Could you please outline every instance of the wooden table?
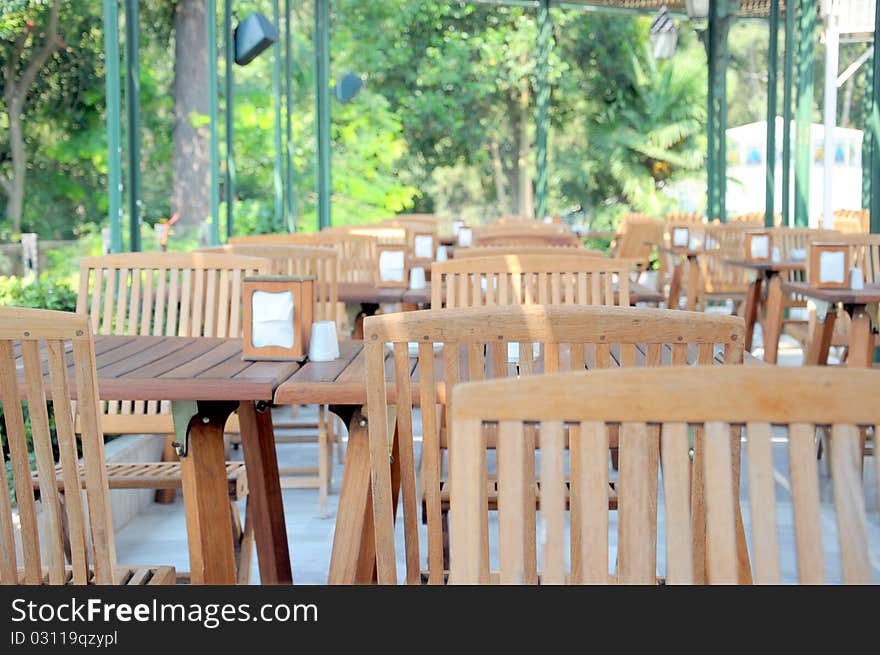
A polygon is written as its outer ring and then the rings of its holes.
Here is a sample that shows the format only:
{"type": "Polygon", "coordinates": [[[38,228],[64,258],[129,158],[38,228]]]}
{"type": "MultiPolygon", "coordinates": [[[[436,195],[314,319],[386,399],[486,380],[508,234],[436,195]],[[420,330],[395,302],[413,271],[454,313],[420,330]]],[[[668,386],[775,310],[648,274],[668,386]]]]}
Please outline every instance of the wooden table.
{"type": "MultiPolygon", "coordinates": [[[[802,295],[824,302],[829,303],[830,307],[823,321],[816,320],[810,337],[809,346],[805,358],[805,365],[826,365],[835,325],[837,305],[841,305],[851,319],[847,360],[847,366],[864,367],[871,367],[873,363],[875,336],[877,330],[868,308],[880,304],[880,286],[866,286],[863,290],[843,289],[820,289],[801,282],[781,282],[781,293],[802,295]]],[[[777,325],[781,325],[781,312],[776,320],[777,325]]]]}
{"type": "MultiPolygon", "coordinates": [[[[307,362],[276,389],[275,404],[327,404],[329,409],[348,424],[349,436],[332,548],[328,584],[370,584],[373,580],[375,551],[370,490],[370,462],[367,413],[366,365],[362,342],[348,341],[340,344],[340,358],[332,362],[319,363],[307,362]]],[[[412,357],[410,373],[413,381],[413,399],[419,399],[417,361],[412,357]]],[[[393,360],[389,353],[386,362],[386,377],[393,380],[393,360]]],[[[764,365],[761,361],[745,352],[745,365],[764,365]]],[[[441,360],[435,367],[435,375],[441,376],[444,369],[441,360]]],[[[396,455],[392,460],[392,477],[399,463],[396,455]]],[[[689,360],[696,361],[697,352],[694,348],[689,354],[689,360]]],[[[715,357],[719,364],[723,361],[723,353],[715,357]]],[[[438,398],[446,397],[442,390],[438,389],[438,398]]],[[[389,393],[393,393],[395,385],[388,385],[389,393]]]]}
{"type": "Polygon", "coordinates": [[[684,265],[686,261],[688,268],[688,278],[686,310],[695,312],[700,286],[699,256],[705,251],[701,249],[690,249],[665,246],[661,246],[657,249],[663,253],[677,255],[674,267],[667,300],[667,308],[678,309],[684,265]]]}
{"type": "Polygon", "coordinates": [[[95,346],[99,395],[102,400],[171,400],[182,471],[192,582],[196,584],[235,584],[236,580],[225,464],[224,427],[231,412],[238,411],[262,584],[293,583],[270,408],[276,387],[301,367],[298,362],[246,362],[241,359],[242,343],[240,339],[137,336],[95,336],[95,346]]]}
{"type": "Polygon", "coordinates": [[[755,271],[757,275],[749,288],[745,308],[745,351],[751,351],[753,341],[754,327],[757,321],[761,320],[765,362],[776,364],[784,309],[784,295],[781,287],[783,280],[781,274],[806,270],[806,262],[792,260],[775,262],[771,261],[757,261],[734,259],[726,259],[727,264],[755,271]]]}

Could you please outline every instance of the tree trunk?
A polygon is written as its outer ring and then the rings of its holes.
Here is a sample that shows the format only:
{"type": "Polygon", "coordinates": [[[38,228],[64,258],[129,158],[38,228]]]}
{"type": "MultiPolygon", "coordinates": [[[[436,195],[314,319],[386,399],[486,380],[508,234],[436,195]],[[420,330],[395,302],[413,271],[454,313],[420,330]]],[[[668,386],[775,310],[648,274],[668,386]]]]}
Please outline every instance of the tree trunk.
{"type": "Polygon", "coordinates": [[[520,114],[518,129],[519,133],[518,138],[519,146],[517,163],[518,173],[518,186],[517,191],[519,210],[519,215],[534,217],[534,202],[531,178],[529,169],[531,150],[531,142],[529,137],[530,111],[530,103],[531,93],[529,79],[524,79],[521,86],[518,109],[520,114]]]}
{"type": "Polygon", "coordinates": [[[12,178],[0,177],[0,185],[7,196],[6,217],[12,221],[13,233],[21,233],[27,163],[22,122],[25,102],[27,94],[37,75],[49,58],[62,45],[58,35],[58,19],[60,0],[53,0],[46,25],[44,39],[38,48],[34,38],[32,55],[20,75],[16,76],[19,66],[23,59],[28,40],[34,31],[34,22],[28,21],[25,28],[15,39],[10,59],[3,65],[4,91],[9,128],[10,148],[12,160],[12,178]]]}
{"type": "Polygon", "coordinates": [[[494,178],[496,193],[496,205],[500,216],[509,212],[507,194],[505,184],[502,158],[501,157],[499,144],[496,138],[492,138],[490,145],[493,166],[494,178]]]}
{"type": "Polygon", "coordinates": [[[203,123],[209,112],[209,88],[206,31],[207,27],[206,0],[178,0],[175,16],[175,76],[174,83],[175,117],[173,136],[173,174],[172,213],[180,213],[179,223],[183,225],[196,225],[210,216],[210,126],[203,123]]]}
{"type": "Polygon", "coordinates": [[[25,187],[26,169],[26,157],[22,124],[23,98],[16,96],[6,96],[8,114],[10,147],[12,160],[12,177],[4,187],[7,195],[6,218],[12,222],[12,233],[21,233],[21,225],[25,187]]]}

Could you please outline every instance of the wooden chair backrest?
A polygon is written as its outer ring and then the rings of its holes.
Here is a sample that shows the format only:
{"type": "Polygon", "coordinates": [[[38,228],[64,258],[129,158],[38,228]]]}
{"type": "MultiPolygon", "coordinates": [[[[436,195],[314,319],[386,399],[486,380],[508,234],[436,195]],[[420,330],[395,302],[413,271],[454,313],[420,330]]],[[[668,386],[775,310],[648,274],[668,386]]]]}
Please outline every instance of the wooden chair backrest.
{"type": "Polygon", "coordinates": [[[249,235],[229,238],[229,244],[321,245],[336,247],[339,267],[338,278],[341,282],[376,284],[377,268],[376,264],[378,239],[374,236],[326,230],[318,233],[272,234],[249,235]]]}
{"type": "Polygon", "coordinates": [[[866,284],[875,285],[880,284],[880,234],[845,234],[834,238],[835,241],[840,241],[850,244],[851,266],[857,267],[862,270],[866,284]]]}
{"type": "Polygon", "coordinates": [[[782,227],[771,229],[772,245],[779,248],[781,259],[785,260],[790,259],[792,250],[800,250],[807,254],[811,241],[822,240],[833,240],[841,234],[832,230],[823,230],[808,228],[797,228],[782,227]]]}
{"type": "Polygon", "coordinates": [[[689,430],[702,427],[703,470],[700,482],[707,507],[706,536],[709,584],[737,584],[737,550],[735,526],[738,481],[732,477],[731,442],[746,438],[751,524],[751,562],[756,584],[784,583],[780,554],[789,553],[788,561],[796,560],[799,583],[823,584],[831,557],[823,545],[823,532],[831,539],[835,526],[821,507],[814,441],[817,427],[831,425],[831,473],[843,583],[872,583],[868,529],[861,477],[860,427],[880,428],[880,407],[875,398],[880,372],[833,368],[718,367],[690,369],[676,368],[582,372],[460,385],[453,391],[452,436],[450,460],[451,582],[473,584],[495,581],[488,575],[484,473],[486,457],[482,434],[490,423],[497,435],[500,583],[529,582],[522,536],[535,507],[521,501],[525,489],[536,482],[533,458],[523,448],[527,426],[539,431],[541,442],[540,485],[543,532],[542,583],[655,583],[657,559],[647,524],[653,509],[648,502],[656,488],[658,461],[662,462],[665,533],[665,579],[668,584],[695,584],[689,480],[689,430]],[[620,474],[618,482],[617,574],[609,575],[608,473],[603,461],[611,426],[620,430],[620,474]],[[794,519],[793,541],[777,535],[777,488],[790,493],[794,519]],[[565,531],[563,427],[569,428],[570,454],[571,538],[565,531]],[[786,430],[790,476],[774,459],[774,442],[786,430]],[[566,550],[572,566],[566,567],[566,550]]]}
{"type": "Polygon", "coordinates": [[[83,258],[80,262],[80,283],[77,301],[77,312],[89,315],[93,332],[97,334],[110,334],[227,337],[240,337],[242,329],[241,295],[243,277],[250,275],[267,275],[272,273],[272,262],[264,258],[212,253],[144,253],[138,252],[83,258]]]}
{"type": "Polygon", "coordinates": [[[834,225],[834,229],[844,233],[867,234],[870,230],[870,210],[866,209],[861,209],[857,210],[836,210],[833,215],[834,225]]]}
{"type": "Polygon", "coordinates": [[[759,212],[750,212],[738,214],[730,217],[726,222],[726,224],[748,224],[754,226],[762,226],[765,220],[765,212],[761,211],[759,212]]]}
{"type": "MultiPolygon", "coordinates": [[[[426,556],[430,583],[443,583],[443,533],[440,498],[442,465],[438,404],[445,403],[447,427],[451,425],[450,389],[460,382],[568,370],[696,363],[709,365],[723,357],[726,363],[740,364],[743,360],[744,321],[735,317],[642,308],[534,305],[431,310],[368,317],[364,323],[369,435],[371,454],[372,491],[379,583],[396,583],[394,538],[389,461],[389,437],[394,431],[394,457],[400,464],[401,496],[405,537],[407,583],[419,583],[421,553],[418,529],[419,518],[413,452],[413,406],[421,406],[422,446],[421,480],[427,524],[426,556]],[[418,343],[418,357],[409,356],[409,343],[418,343]],[[508,344],[519,344],[512,364],[508,344]],[[391,418],[387,402],[396,404],[396,418],[391,418]],[[412,384],[410,373],[417,368],[419,384],[412,384]],[[386,361],[388,343],[392,343],[391,359],[386,361]],[[541,353],[535,357],[533,344],[540,344],[541,353]],[[442,344],[442,353],[435,352],[434,344],[442,344]]],[[[607,446],[601,462],[607,462],[607,446]]]]}
{"type": "Polygon", "coordinates": [[[701,214],[694,212],[690,213],[686,212],[674,212],[665,215],[664,219],[666,222],[687,224],[700,223],[704,222],[701,214]]]}
{"type": "MultiPolygon", "coordinates": [[[[138,252],[83,258],[80,262],[80,283],[77,300],[77,313],[88,315],[93,333],[100,334],[206,337],[241,337],[243,328],[242,286],[244,277],[252,275],[268,275],[272,273],[272,261],[266,258],[214,253],[146,253],[138,252]]],[[[104,428],[108,433],[161,432],[171,429],[169,402],[147,401],[111,401],[102,403],[104,428]],[[155,417],[146,422],[145,416],[155,417]]]]}
{"type": "Polygon", "coordinates": [[[16,503],[13,511],[7,467],[0,465],[0,584],[114,584],[116,560],[102,430],[98,418],[98,396],[94,349],[87,317],[65,312],[4,307],[0,309],[0,389],[16,503]],[[85,480],[80,477],[75,424],[78,418],[85,480]],[[32,447],[28,442],[21,403],[26,402],[31,427],[32,447]],[[39,484],[39,501],[35,498],[30,459],[34,458],[39,484]],[[54,446],[47,401],[51,400],[57,446],[54,446]],[[21,370],[16,370],[16,356],[20,353],[21,370]],[[19,372],[25,395],[20,397],[19,372]],[[78,401],[71,403],[74,385],[78,401]],[[47,359],[41,362],[41,345],[47,359]],[[83,483],[85,500],[80,490],[83,483]],[[69,548],[69,567],[66,553],[69,548]]]}
{"type": "Polygon", "coordinates": [[[339,266],[337,250],[331,246],[322,246],[251,244],[228,244],[223,246],[200,249],[196,252],[212,252],[222,254],[267,258],[272,262],[272,274],[284,276],[315,276],[315,304],[313,316],[315,320],[333,320],[338,322],[338,284],[339,266]]]}
{"type": "Polygon", "coordinates": [[[616,258],[637,260],[641,266],[647,266],[653,247],[663,242],[664,226],[663,221],[647,217],[637,216],[624,217],[621,222],[618,237],[613,245],[613,256],[616,258]]]}
{"type": "Polygon", "coordinates": [[[432,298],[431,307],[437,309],[444,305],[449,308],[518,304],[568,304],[629,306],[629,276],[634,262],[594,257],[560,255],[502,255],[460,258],[432,265],[432,298]]]}
{"type": "Polygon", "coordinates": [[[542,246],[478,246],[460,249],[455,252],[455,259],[463,259],[476,257],[499,256],[519,256],[536,255],[556,257],[561,255],[567,256],[604,257],[605,253],[601,251],[588,249],[581,247],[557,246],[542,246]]]}
{"type": "Polygon", "coordinates": [[[322,233],[332,234],[353,235],[369,236],[377,239],[379,244],[409,244],[410,240],[409,236],[410,228],[400,225],[375,224],[374,225],[341,226],[324,229],[322,233]]]}
{"type": "Polygon", "coordinates": [[[747,289],[750,279],[750,272],[746,269],[725,263],[727,259],[743,259],[745,252],[745,233],[755,228],[745,225],[710,224],[706,226],[703,241],[704,250],[699,259],[700,269],[704,289],[709,293],[727,290],[747,289]]]}

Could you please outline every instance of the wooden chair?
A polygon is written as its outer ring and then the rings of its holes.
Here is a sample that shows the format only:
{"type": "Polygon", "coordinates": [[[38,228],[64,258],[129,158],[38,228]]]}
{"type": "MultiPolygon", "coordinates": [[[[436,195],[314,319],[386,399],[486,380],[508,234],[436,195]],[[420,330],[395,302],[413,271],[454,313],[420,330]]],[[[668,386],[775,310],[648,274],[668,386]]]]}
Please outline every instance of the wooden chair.
{"type": "MultiPolygon", "coordinates": [[[[242,332],[241,294],[243,278],[249,275],[266,275],[272,272],[270,259],[213,253],[126,253],[81,259],[77,313],[88,315],[93,332],[103,334],[154,335],[202,337],[240,337],[242,332]]],[[[153,401],[113,401],[102,403],[101,421],[105,432],[111,434],[166,434],[164,462],[151,464],[156,469],[163,470],[167,482],[158,488],[157,499],[168,503],[183,484],[172,445],[174,428],[169,403],[153,401]]],[[[125,465],[114,469],[110,485],[118,488],[143,488],[143,463],[125,465]]],[[[249,558],[253,535],[247,507],[244,520],[238,520],[237,500],[239,495],[229,496],[235,524],[245,526],[234,536],[237,551],[246,550],[249,558]]],[[[239,433],[237,415],[233,415],[227,424],[227,432],[239,433]]],[[[239,567],[239,582],[245,582],[250,572],[249,568],[239,567]]],[[[231,478],[230,488],[237,488],[231,478]]]]}
{"type": "MultiPolygon", "coordinates": [[[[319,246],[254,244],[242,243],[210,248],[203,248],[196,251],[266,258],[272,261],[272,274],[291,276],[315,276],[315,287],[314,320],[331,320],[337,322],[337,328],[341,333],[346,322],[345,311],[339,312],[338,290],[338,279],[339,267],[337,250],[331,246],[319,246]]],[[[314,488],[319,490],[319,503],[321,514],[326,514],[327,496],[332,486],[332,452],[335,441],[338,459],[342,463],[342,431],[337,428],[335,420],[327,416],[326,407],[320,407],[318,421],[314,423],[281,419],[276,410],[273,422],[276,432],[276,443],[297,443],[317,440],[319,454],[317,467],[283,467],[279,469],[283,488],[314,488]],[[293,429],[297,432],[315,430],[310,434],[289,434],[293,429]]],[[[240,434],[232,433],[231,442],[236,446],[240,445],[240,434]]],[[[288,407],[288,411],[296,414],[296,407],[288,407]]]]}
{"type": "Polygon", "coordinates": [[[754,228],[746,225],[706,225],[704,236],[704,251],[700,256],[699,262],[702,281],[698,302],[703,311],[712,303],[732,300],[737,307],[745,300],[750,282],[750,274],[747,269],[736,267],[725,262],[729,259],[741,259],[745,251],[745,233],[754,228]]]}
{"type": "Polygon", "coordinates": [[[315,295],[314,320],[332,320],[337,322],[337,326],[340,330],[343,326],[337,313],[339,264],[337,251],[330,246],[281,245],[259,244],[228,244],[223,246],[199,249],[195,252],[211,252],[222,254],[261,257],[272,260],[272,275],[291,276],[315,276],[315,295]]]}
{"type": "Polygon", "coordinates": [[[149,585],[172,584],[176,581],[174,567],[117,567],[102,430],[100,425],[94,349],[88,319],[71,313],[6,307],[0,309],[0,389],[12,476],[10,481],[5,464],[0,467],[0,584],[149,585]],[[21,403],[27,402],[32,447],[28,442],[21,403]],[[33,492],[31,460],[35,462],[40,494],[33,492]],[[21,355],[20,388],[15,354],[21,355]],[[10,482],[14,483],[15,511],[10,496],[10,482]],[[81,441],[82,466],[77,448],[77,432],[81,441]],[[75,384],[77,403],[73,404],[71,390],[75,384]],[[53,445],[51,417],[58,445],[53,445]],[[40,346],[44,346],[46,361],[41,361],[40,346]],[[51,416],[46,400],[52,400],[51,416]]]}
{"type": "Polygon", "coordinates": [[[482,227],[474,230],[473,245],[478,246],[547,246],[579,248],[583,248],[583,242],[580,237],[571,232],[566,225],[554,224],[547,224],[536,220],[529,223],[513,223],[482,227]]]}
{"type": "MultiPolygon", "coordinates": [[[[442,453],[449,437],[440,426],[439,405],[446,404],[446,425],[451,425],[450,389],[459,382],[529,375],[563,370],[691,364],[742,363],[744,322],[736,317],[643,308],[533,305],[434,310],[369,317],[365,322],[368,427],[371,453],[372,494],[379,584],[396,583],[393,517],[399,480],[406,548],[406,581],[412,584],[422,581],[421,558],[426,555],[428,583],[444,583],[444,503],[449,497],[444,479],[442,453]],[[420,494],[416,491],[412,407],[421,407],[422,455],[420,488],[425,504],[427,543],[423,553],[418,532],[420,494]],[[395,489],[389,464],[389,448],[398,471],[394,473],[395,489]],[[411,356],[409,343],[417,343],[417,356],[411,356]],[[410,373],[418,369],[417,384],[412,383],[410,373]],[[392,344],[391,358],[386,363],[388,342],[392,344]],[[394,403],[394,414],[389,410],[388,402],[394,403]],[[442,344],[440,353],[434,345],[442,344]]],[[[603,452],[603,466],[608,466],[608,449],[617,445],[610,440],[603,452]]],[[[616,501],[605,493],[606,510],[616,501]]],[[[534,504],[536,497],[530,492],[527,502],[534,504]]],[[[701,500],[697,496],[694,501],[699,511],[701,500]]]]}
{"type": "Polygon", "coordinates": [[[842,583],[872,583],[871,548],[880,545],[870,535],[860,473],[859,427],[880,428],[880,407],[875,398],[880,372],[860,370],[719,367],[691,369],[675,368],[567,373],[460,385],[453,392],[451,455],[451,582],[461,584],[536,583],[534,505],[522,501],[531,487],[540,485],[542,522],[540,581],[544,584],[655,583],[658,559],[652,526],[656,513],[658,461],[662,466],[665,540],[663,577],[668,585],[701,583],[695,564],[693,492],[702,493],[707,507],[704,543],[708,554],[708,584],[740,583],[736,529],[739,479],[734,462],[742,434],[746,439],[751,526],[751,566],[756,584],[783,584],[786,563],[797,560],[797,578],[802,585],[826,582],[826,563],[838,558],[842,583]],[[608,478],[603,456],[611,426],[621,431],[621,463],[617,536],[617,571],[609,574],[611,526],[607,511],[608,478]],[[489,425],[497,439],[499,572],[490,573],[487,511],[485,434],[489,425]],[[837,526],[820,504],[820,484],[814,446],[816,427],[830,425],[834,433],[831,483],[837,526]],[[791,495],[794,520],[792,539],[782,536],[777,524],[779,491],[791,495]],[[697,425],[703,429],[695,444],[704,464],[692,471],[698,487],[692,491],[689,432],[697,425]],[[774,443],[783,429],[787,432],[788,472],[774,458],[774,443]],[[533,428],[539,432],[541,447],[540,476],[536,476],[529,445],[533,428]],[[566,476],[564,428],[569,428],[570,476],[566,476]],[[839,558],[827,549],[836,527],[839,558]],[[572,497],[567,522],[565,498],[572,497]]]}
{"type": "Polygon", "coordinates": [[[629,305],[629,275],[634,262],[594,257],[555,255],[549,256],[541,255],[505,256],[497,255],[488,257],[470,257],[434,264],[432,274],[432,308],[455,308],[488,305],[529,304],[629,305]]]}
{"type": "Polygon", "coordinates": [[[611,246],[613,258],[635,260],[638,267],[644,270],[648,269],[650,257],[655,246],[661,244],[663,239],[664,225],[662,221],[645,216],[637,215],[632,215],[623,217],[617,236],[611,246]]]}
{"type": "Polygon", "coordinates": [[[862,234],[867,234],[870,230],[870,210],[866,209],[860,209],[856,210],[837,210],[833,213],[834,229],[843,233],[862,234]]]}
{"type": "Polygon", "coordinates": [[[455,252],[455,259],[460,259],[501,255],[506,256],[515,256],[538,255],[553,257],[561,255],[568,256],[605,257],[605,253],[601,251],[569,246],[529,246],[480,246],[460,249],[455,252]]]}
{"type": "MultiPolygon", "coordinates": [[[[331,246],[336,249],[338,256],[338,281],[377,285],[377,255],[378,239],[374,236],[341,232],[330,232],[326,230],[318,233],[272,234],[258,234],[230,238],[229,243],[235,245],[298,245],[331,246]]],[[[337,310],[341,321],[344,317],[346,322],[341,333],[350,334],[352,327],[348,323],[344,304],[340,304],[337,310]]]]}

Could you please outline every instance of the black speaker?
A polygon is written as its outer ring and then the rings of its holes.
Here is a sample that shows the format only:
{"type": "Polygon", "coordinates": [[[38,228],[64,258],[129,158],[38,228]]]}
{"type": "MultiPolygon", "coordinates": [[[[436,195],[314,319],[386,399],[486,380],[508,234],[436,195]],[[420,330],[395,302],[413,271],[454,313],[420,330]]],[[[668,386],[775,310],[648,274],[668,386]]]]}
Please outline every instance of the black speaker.
{"type": "Polygon", "coordinates": [[[235,57],[235,63],[243,66],[249,63],[278,39],[278,32],[265,16],[255,12],[240,22],[234,31],[235,57]]]}

